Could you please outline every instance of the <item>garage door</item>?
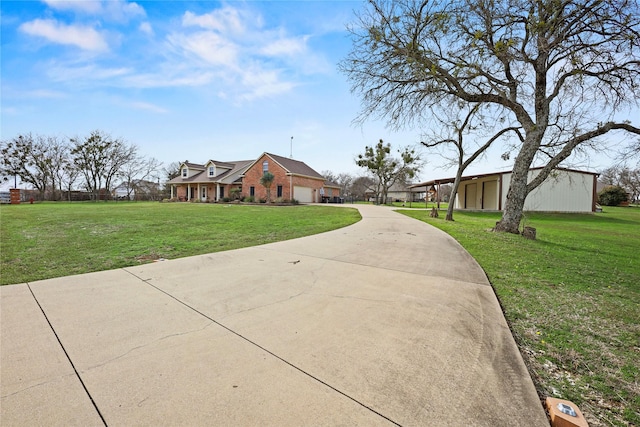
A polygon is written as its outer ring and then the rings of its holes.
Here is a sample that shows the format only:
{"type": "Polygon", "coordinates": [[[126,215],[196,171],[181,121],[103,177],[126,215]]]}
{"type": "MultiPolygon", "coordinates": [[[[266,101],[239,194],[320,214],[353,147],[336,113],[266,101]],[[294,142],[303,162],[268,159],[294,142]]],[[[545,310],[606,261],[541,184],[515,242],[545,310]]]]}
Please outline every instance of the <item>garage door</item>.
{"type": "Polygon", "coordinates": [[[294,187],[294,198],[300,202],[303,203],[312,203],[313,201],[313,193],[312,188],[307,187],[295,186],[294,187]]]}
{"type": "Polygon", "coordinates": [[[475,184],[470,184],[466,185],[465,190],[465,209],[476,209],[477,184],[473,183],[475,184]]]}

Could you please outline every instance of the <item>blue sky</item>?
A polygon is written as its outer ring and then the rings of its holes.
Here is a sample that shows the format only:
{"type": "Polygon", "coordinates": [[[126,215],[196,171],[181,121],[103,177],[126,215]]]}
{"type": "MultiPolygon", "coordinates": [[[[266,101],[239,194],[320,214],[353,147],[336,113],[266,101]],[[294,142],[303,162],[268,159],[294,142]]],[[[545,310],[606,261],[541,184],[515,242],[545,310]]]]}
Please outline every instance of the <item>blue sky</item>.
{"type": "MultiPolygon", "coordinates": [[[[350,94],[346,77],[337,71],[337,64],[352,47],[345,25],[354,19],[354,10],[361,9],[361,2],[343,1],[198,2],[194,1],[1,1],[2,31],[1,139],[8,139],[26,132],[64,137],[85,136],[95,128],[139,146],[142,153],[164,162],[181,161],[204,162],[210,158],[223,161],[253,159],[265,151],[289,157],[292,135],[294,158],[304,161],[318,171],[360,173],[353,159],[367,145],[374,144],[381,138],[395,147],[419,144],[420,130],[393,132],[374,119],[361,126],[351,125],[360,108],[359,99],[350,94]]],[[[498,147],[469,171],[486,172],[511,166],[501,160],[498,147]]],[[[432,155],[420,176],[421,180],[454,175],[454,171],[440,168],[444,162],[432,155]]],[[[593,170],[612,163],[608,159],[584,166],[593,170]]]]}

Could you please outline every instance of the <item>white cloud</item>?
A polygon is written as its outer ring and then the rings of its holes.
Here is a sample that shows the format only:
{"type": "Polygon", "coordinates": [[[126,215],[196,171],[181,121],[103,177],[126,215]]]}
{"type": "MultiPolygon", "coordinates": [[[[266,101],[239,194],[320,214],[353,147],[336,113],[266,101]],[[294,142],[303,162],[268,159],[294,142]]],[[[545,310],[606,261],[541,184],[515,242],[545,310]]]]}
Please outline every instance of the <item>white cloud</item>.
{"type": "Polygon", "coordinates": [[[220,35],[213,32],[202,31],[190,35],[180,34],[173,34],[168,37],[168,41],[172,46],[189,54],[192,54],[212,65],[221,65],[229,67],[235,67],[238,54],[238,48],[231,40],[227,39],[220,35]]]}
{"type": "Polygon", "coordinates": [[[154,33],[153,29],[150,23],[146,21],[144,22],[142,22],[139,26],[139,30],[144,33],[148,35],[153,35],[154,33]]]}
{"type": "Polygon", "coordinates": [[[208,85],[216,79],[216,74],[212,72],[195,71],[191,70],[188,72],[182,71],[171,74],[163,73],[152,74],[150,73],[126,77],[123,81],[125,87],[145,88],[168,87],[196,87],[208,85]]]}
{"type": "Polygon", "coordinates": [[[272,56],[291,56],[305,52],[307,48],[307,44],[308,36],[303,36],[298,38],[283,38],[275,40],[267,44],[260,49],[260,52],[265,55],[272,56]]]}
{"type": "Polygon", "coordinates": [[[101,1],[84,0],[84,1],[56,0],[43,0],[43,2],[53,9],[60,10],[69,10],[76,11],[93,14],[97,14],[101,11],[102,7],[101,1]]]}
{"type": "Polygon", "coordinates": [[[66,94],[62,92],[44,89],[39,89],[41,90],[36,90],[28,91],[25,96],[34,98],[53,99],[58,99],[65,98],[66,94]]]}
{"type": "Polygon", "coordinates": [[[289,76],[296,75],[306,61],[304,57],[309,56],[307,43],[309,35],[289,36],[283,28],[267,28],[261,15],[248,8],[235,8],[228,5],[205,14],[199,15],[189,11],[183,13],[182,24],[184,31],[173,33],[166,39],[171,51],[190,62],[192,70],[212,70],[216,75],[216,81],[221,82],[218,93],[223,97],[245,100],[274,96],[289,91],[298,84],[289,76]]]}
{"type": "Polygon", "coordinates": [[[65,0],[42,0],[51,8],[57,10],[67,10],[90,15],[96,15],[109,20],[120,22],[126,22],[131,19],[140,16],[146,16],[144,9],[135,2],[129,2],[122,0],[106,0],[102,1],[94,0],[71,1],[65,0]]]}
{"type": "MultiPolygon", "coordinates": [[[[73,82],[77,85],[103,85],[107,87],[147,88],[162,87],[209,87],[222,98],[243,102],[266,97],[273,97],[289,92],[301,84],[299,76],[324,71],[305,65],[312,61],[318,62],[318,55],[309,51],[309,35],[292,34],[283,27],[268,27],[260,14],[247,7],[239,8],[225,6],[201,15],[188,11],[182,15],[181,27],[176,28],[165,36],[163,47],[148,48],[119,67],[109,67],[109,63],[85,62],[76,56],[71,63],[53,62],[46,67],[49,77],[55,82],[73,82]]],[[[105,39],[107,32],[102,33],[91,27],[65,24],[52,19],[42,19],[23,24],[21,29],[26,33],[43,37],[52,42],[77,46],[88,51],[103,51],[109,48],[105,39]]],[[[92,2],[91,6],[80,6],[72,2],[48,2],[52,7],[94,13],[99,5],[102,11],[109,7],[105,2],[92,2]]],[[[143,19],[136,27],[140,33],[154,35],[154,29],[149,21],[143,19]]],[[[129,16],[137,14],[137,4],[120,1],[112,2],[126,12],[130,6],[129,16]]],[[[155,111],[151,105],[140,104],[135,107],[155,111]]],[[[113,43],[114,31],[109,31],[109,40],[113,43]]],[[[144,43],[149,43],[150,39],[144,38],[144,43]]],[[[92,61],[96,58],[91,56],[87,58],[92,61]]]]}
{"type": "Polygon", "coordinates": [[[104,13],[113,20],[120,22],[125,22],[133,18],[146,16],[144,9],[136,3],[131,3],[120,0],[106,0],[103,4],[104,13]]]}
{"type": "Polygon", "coordinates": [[[107,51],[109,48],[102,34],[90,27],[77,25],[66,25],[55,20],[51,19],[37,19],[24,23],[20,26],[20,30],[30,35],[42,37],[52,42],[65,45],[73,45],[85,50],[97,52],[107,51]]]}
{"type": "Polygon", "coordinates": [[[132,70],[124,67],[116,68],[101,68],[94,65],[89,65],[77,67],[63,66],[52,64],[47,69],[47,73],[53,81],[62,82],[66,82],[70,81],[79,84],[87,81],[94,82],[100,80],[108,80],[116,78],[121,78],[131,74],[132,70]]]}
{"type": "Polygon", "coordinates": [[[243,85],[248,91],[241,95],[242,100],[251,100],[280,94],[288,92],[294,88],[297,84],[281,80],[279,71],[273,70],[265,70],[257,68],[243,73],[242,81],[243,85]]]}
{"type": "Polygon", "coordinates": [[[163,113],[163,114],[168,112],[168,110],[153,104],[144,102],[133,102],[130,106],[136,109],[158,113],[163,113]]]}
{"type": "Polygon", "coordinates": [[[183,16],[182,23],[184,27],[197,26],[206,29],[227,33],[232,33],[236,34],[243,33],[245,29],[242,19],[243,19],[243,14],[239,9],[235,9],[227,6],[223,8],[215,10],[207,14],[201,15],[197,15],[189,11],[185,12],[183,16]]]}

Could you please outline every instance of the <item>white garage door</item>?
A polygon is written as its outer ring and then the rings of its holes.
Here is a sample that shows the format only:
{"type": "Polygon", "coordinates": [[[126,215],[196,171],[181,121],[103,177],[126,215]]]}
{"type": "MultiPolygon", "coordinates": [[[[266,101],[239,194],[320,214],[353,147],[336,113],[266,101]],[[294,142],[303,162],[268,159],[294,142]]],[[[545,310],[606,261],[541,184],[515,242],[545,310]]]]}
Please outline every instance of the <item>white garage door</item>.
{"type": "Polygon", "coordinates": [[[294,187],[294,199],[295,199],[302,203],[312,203],[313,201],[312,196],[313,198],[313,193],[312,188],[307,187],[295,186],[294,187]]]}

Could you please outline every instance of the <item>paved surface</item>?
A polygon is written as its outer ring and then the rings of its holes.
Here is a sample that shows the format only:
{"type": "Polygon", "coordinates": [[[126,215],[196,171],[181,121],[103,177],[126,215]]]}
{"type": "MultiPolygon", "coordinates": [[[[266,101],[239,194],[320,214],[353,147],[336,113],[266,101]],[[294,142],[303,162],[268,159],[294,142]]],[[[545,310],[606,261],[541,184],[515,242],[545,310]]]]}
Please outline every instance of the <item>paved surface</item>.
{"type": "Polygon", "coordinates": [[[352,226],[319,235],[268,245],[0,288],[1,302],[1,426],[45,425],[49,426],[130,425],[283,425],[548,426],[547,419],[488,281],[479,266],[456,242],[435,228],[382,207],[358,206],[364,219],[352,226]]]}

